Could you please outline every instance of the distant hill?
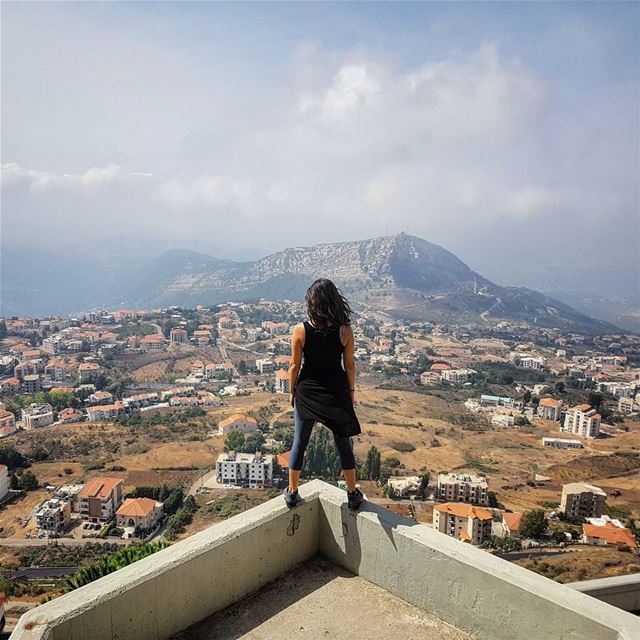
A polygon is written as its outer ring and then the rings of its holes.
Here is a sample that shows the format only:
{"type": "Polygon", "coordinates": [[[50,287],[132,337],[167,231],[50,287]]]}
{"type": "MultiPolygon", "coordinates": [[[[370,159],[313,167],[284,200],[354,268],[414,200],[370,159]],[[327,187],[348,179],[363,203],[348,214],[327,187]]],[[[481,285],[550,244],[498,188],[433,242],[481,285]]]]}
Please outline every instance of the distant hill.
{"type": "Polygon", "coordinates": [[[120,303],[143,308],[173,305],[189,306],[263,297],[272,299],[301,298],[311,281],[317,277],[329,277],[353,299],[395,317],[453,322],[503,318],[594,333],[614,330],[613,325],[590,318],[561,302],[530,289],[499,286],[473,271],[452,253],[419,237],[402,234],[354,242],[344,242],[286,249],[252,262],[218,260],[205,255],[187,251],[172,251],[162,255],[130,273],[122,282],[120,303]]]}
{"type": "Polygon", "coordinates": [[[318,277],[330,277],[354,301],[399,318],[432,320],[442,322],[471,322],[483,319],[507,319],[592,333],[617,330],[613,325],[591,318],[568,305],[530,289],[499,286],[475,272],[448,250],[417,237],[402,233],[397,235],[352,242],[343,242],[285,249],[257,260],[244,262],[217,258],[185,249],[167,251],[154,258],[124,258],[109,262],[82,257],[65,259],[40,252],[32,253],[26,262],[19,251],[3,251],[3,282],[2,313],[6,315],[21,314],[72,313],[91,308],[121,306],[145,309],[173,305],[190,306],[263,298],[278,299],[300,299],[311,282],[318,277]]]}

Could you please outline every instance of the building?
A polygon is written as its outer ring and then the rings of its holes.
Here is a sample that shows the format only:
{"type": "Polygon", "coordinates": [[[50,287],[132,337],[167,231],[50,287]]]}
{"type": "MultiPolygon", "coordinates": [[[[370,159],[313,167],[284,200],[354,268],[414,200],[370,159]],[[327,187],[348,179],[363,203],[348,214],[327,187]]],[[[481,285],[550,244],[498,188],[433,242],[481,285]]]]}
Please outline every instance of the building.
{"type": "Polygon", "coordinates": [[[275,356],[274,361],[276,369],[289,369],[291,359],[290,356],[285,355],[275,356]]]}
{"type": "Polygon", "coordinates": [[[144,498],[126,498],[116,512],[116,525],[123,527],[138,527],[141,529],[152,529],[162,517],[163,513],[163,503],[152,499],[143,497],[144,498]]]}
{"type": "Polygon", "coordinates": [[[420,488],[421,482],[421,478],[417,476],[406,476],[404,477],[390,477],[387,482],[392,491],[394,496],[401,497],[405,497],[412,493],[415,494],[420,488]]]}
{"type": "Polygon", "coordinates": [[[275,372],[275,364],[272,360],[268,359],[256,359],[255,364],[258,371],[260,375],[263,375],[275,372]]]}
{"type": "Polygon", "coordinates": [[[545,362],[543,358],[534,357],[530,356],[524,356],[519,358],[518,366],[522,368],[534,369],[538,370],[544,367],[545,362]]]}
{"type": "Polygon", "coordinates": [[[600,488],[584,483],[577,482],[564,485],[562,491],[560,511],[569,516],[580,518],[597,517],[601,517],[604,512],[606,497],[606,493],[600,488]]]}
{"type": "Polygon", "coordinates": [[[630,529],[621,525],[619,526],[612,521],[600,526],[588,523],[582,525],[583,532],[582,541],[588,544],[607,546],[607,545],[626,546],[632,548],[638,548],[637,540],[630,529]]]}
{"type": "Polygon", "coordinates": [[[119,478],[105,477],[93,479],[86,483],[78,494],[77,499],[77,507],[82,518],[94,522],[105,522],[113,518],[122,501],[122,490],[124,482],[119,478]]]}
{"type": "Polygon", "coordinates": [[[93,362],[82,362],[78,367],[78,380],[81,384],[93,382],[97,378],[100,371],[100,367],[97,363],[93,362]]]}
{"type": "Polygon", "coordinates": [[[21,390],[26,394],[34,394],[40,392],[41,388],[41,383],[39,374],[30,374],[24,376],[22,381],[21,390]]]}
{"type": "Polygon", "coordinates": [[[588,404],[582,404],[574,407],[568,410],[565,415],[564,422],[561,427],[561,431],[575,434],[587,438],[598,438],[601,422],[601,417],[599,413],[588,404]]]}
{"type": "Polygon", "coordinates": [[[477,372],[472,369],[443,369],[440,374],[441,380],[443,380],[453,384],[461,384],[465,383],[469,381],[472,375],[473,375],[477,372]]]}
{"type": "Polygon", "coordinates": [[[0,409],[0,437],[5,437],[11,435],[17,431],[16,424],[15,415],[11,412],[4,409],[0,409]]]}
{"type": "Polygon", "coordinates": [[[198,346],[206,346],[210,344],[211,340],[211,332],[208,330],[195,330],[194,333],[194,343],[198,346]]]}
{"type": "Polygon", "coordinates": [[[503,524],[506,534],[512,537],[519,537],[520,533],[520,527],[523,514],[522,512],[504,512],[503,515],[503,524]]]}
{"type": "Polygon", "coordinates": [[[61,336],[54,336],[43,339],[41,346],[42,350],[47,353],[53,355],[60,353],[61,347],[61,336]]]}
{"type": "Polygon", "coordinates": [[[41,530],[50,533],[59,533],[65,530],[69,524],[71,519],[71,507],[68,501],[57,498],[51,498],[43,503],[36,512],[35,517],[37,527],[41,530]]]}
{"type": "Polygon", "coordinates": [[[232,451],[227,453],[222,453],[217,457],[216,465],[217,479],[219,483],[236,486],[242,486],[252,488],[261,488],[272,484],[273,474],[273,455],[265,455],[259,452],[253,453],[237,453],[232,451]]]}
{"type": "Polygon", "coordinates": [[[546,420],[559,421],[561,417],[562,407],[562,402],[552,398],[542,398],[538,404],[537,413],[538,417],[546,420]]]}
{"type": "Polygon", "coordinates": [[[220,435],[226,435],[232,431],[240,431],[245,434],[258,432],[258,428],[257,421],[252,417],[241,414],[234,414],[219,423],[218,427],[220,435]]]}
{"type": "Polygon", "coordinates": [[[515,416],[508,414],[503,414],[495,413],[491,418],[491,424],[495,426],[500,426],[509,427],[515,425],[515,416]]]}
{"type": "Polygon", "coordinates": [[[582,443],[578,440],[544,437],[543,436],[542,441],[543,446],[547,447],[551,447],[561,449],[578,449],[583,448],[582,443]]]}
{"type": "Polygon", "coordinates": [[[171,343],[188,343],[189,339],[188,336],[188,332],[184,328],[180,327],[175,327],[170,330],[170,334],[169,338],[171,343]]]}
{"type": "Polygon", "coordinates": [[[53,408],[49,403],[39,404],[34,403],[22,409],[21,417],[24,429],[28,430],[34,428],[47,426],[53,424],[53,408]]]}
{"type": "Polygon", "coordinates": [[[620,397],[618,401],[618,411],[625,414],[632,413],[640,411],[640,398],[636,394],[635,398],[625,397],[620,397]]]}
{"type": "Polygon", "coordinates": [[[0,501],[5,499],[4,498],[8,495],[10,487],[10,480],[7,466],[3,464],[0,464],[0,501]]]}
{"type": "Polygon", "coordinates": [[[147,335],[139,339],[139,346],[140,350],[144,352],[155,351],[161,351],[165,349],[166,343],[164,336],[161,334],[153,334],[147,335]]]}
{"type": "Polygon", "coordinates": [[[68,423],[79,422],[83,420],[84,416],[81,412],[74,408],[69,407],[62,410],[58,412],[58,422],[63,423],[68,423]]]}
{"type": "Polygon", "coordinates": [[[492,515],[489,511],[469,504],[455,503],[446,503],[433,506],[433,529],[460,540],[478,545],[491,537],[492,515]]]}
{"type": "Polygon", "coordinates": [[[502,397],[482,394],[480,400],[480,405],[501,406],[509,408],[514,408],[516,403],[514,399],[510,397],[502,397]]]}
{"type": "Polygon", "coordinates": [[[113,403],[113,395],[109,392],[100,390],[93,393],[87,397],[86,402],[87,404],[96,405],[102,405],[109,404],[113,403]]]}
{"type": "Polygon", "coordinates": [[[468,502],[485,506],[489,504],[488,491],[488,485],[485,477],[466,474],[441,473],[438,477],[437,497],[440,500],[448,502],[468,502]]]}
{"type": "Polygon", "coordinates": [[[278,369],[275,373],[275,391],[278,393],[283,393],[285,394],[290,393],[290,378],[288,370],[278,369]]]}
{"type": "Polygon", "coordinates": [[[58,358],[54,358],[47,363],[44,370],[45,376],[49,378],[52,382],[63,382],[66,378],[66,367],[65,363],[62,359],[58,358]]]}
{"type": "Polygon", "coordinates": [[[420,374],[420,383],[425,386],[434,386],[440,383],[441,376],[439,371],[426,371],[420,374]]]}
{"type": "Polygon", "coordinates": [[[2,381],[0,385],[2,392],[8,394],[15,394],[19,393],[21,385],[21,381],[16,377],[12,377],[2,381]]]}
{"type": "Polygon", "coordinates": [[[87,414],[89,422],[94,422],[106,420],[112,420],[118,417],[119,414],[122,409],[121,402],[116,404],[106,405],[101,405],[87,408],[87,414]]]}

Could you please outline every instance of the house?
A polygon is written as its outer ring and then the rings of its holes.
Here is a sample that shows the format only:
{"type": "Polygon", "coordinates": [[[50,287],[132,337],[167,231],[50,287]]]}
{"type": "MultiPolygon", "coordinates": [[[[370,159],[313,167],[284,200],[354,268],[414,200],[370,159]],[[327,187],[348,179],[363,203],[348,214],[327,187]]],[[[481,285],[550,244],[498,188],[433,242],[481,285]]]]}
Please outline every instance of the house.
{"type": "Polygon", "coordinates": [[[473,375],[477,372],[472,369],[446,369],[441,371],[441,379],[450,383],[455,384],[461,384],[465,383],[469,381],[472,375],[473,375]]]}
{"type": "Polygon", "coordinates": [[[6,379],[0,383],[0,387],[3,393],[8,394],[17,394],[20,390],[21,382],[17,377],[11,377],[6,379]]]}
{"type": "Polygon", "coordinates": [[[575,434],[587,438],[597,438],[599,434],[601,422],[601,417],[599,413],[588,404],[580,404],[568,410],[565,415],[564,422],[561,427],[561,431],[575,434]]]}
{"type": "Polygon", "coordinates": [[[415,494],[419,490],[421,483],[421,478],[417,476],[407,476],[403,477],[390,477],[387,482],[393,492],[394,496],[405,497],[411,493],[415,494]]]}
{"type": "Polygon", "coordinates": [[[116,522],[118,526],[125,527],[138,527],[141,529],[152,529],[162,517],[163,513],[163,503],[149,498],[141,497],[143,498],[126,498],[116,512],[116,522]]]}
{"type": "Polygon", "coordinates": [[[560,508],[560,511],[569,516],[581,518],[594,517],[601,517],[604,512],[606,497],[606,493],[600,488],[585,483],[577,482],[567,484],[563,486],[560,508]]]}
{"type": "Polygon", "coordinates": [[[420,378],[420,383],[425,386],[434,386],[440,383],[440,372],[436,371],[426,371],[421,373],[420,378]]]}
{"type": "Polygon", "coordinates": [[[278,369],[275,373],[275,389],[276,393],[283,393],[285,394],[290,393],[290,378],[288,370],[278,369]]]}
{"type": "Polygon", "coordinates": [[[15,415],[11,412],[4,409],[0,409],[0,437],[5,437],[11,435],[17,431],[16,424],[15,415]]]}
{"type": "Polygon", "coordinates": [[[170,334],[169,336],[170,342],[175,343],[188,343],[189,339],[188,338],[188,332],[184,328],[180,327],[175,327],[170,330],[170,334]]]}
{"type": "Polygon", "coordinates": [[[538,370],[544,367],[545,362],[543,358],[534,357],[530,356],[524,356],[519,358],[518,367],[538,370]]]}
{"type": "Polygon", "coordinates": [[[194,333],[194,343],[199,346],[206,346],[210,344],[211,340],[211,332],[207,330],[195,330],[194,333]]]}
{"type": "Polygon", "coordinates": [[[78,379],[81,384],[88,383],[94,381],[97,377],[100,371],[100,367],[97,363],[93,362],[82,362],[78,367],[78,379]]]}
{"type": "Polygon", "coordinates": [[[58,412],[58,422],[64,423],[68,423],[79,422],[83,420],[85,416],[81,412],[74,408],[66,408],[58,412]]]}
{"type": "Polygon", "coordinates": [[[439,500],[450,502],[469,502],[482,505],[489,505],[488,490],[488,485],[485,477],[467,474],[440,473],[438,477],[437,496],[439,500]]]}
{"type": "Polygon", "coordinates": [[[544,437],[543,436],[542,441],[543,446],[547,447],[551,447],[561,449],[578,449],[583,448],[582,443],[578,440],[544,437]]]}
{"type": "Polygon", "coordinates": [[[107,405],[101,405],[87,408],[87,414],[89,422],[95,422],[105,420],[112,420],[118,417],[119,414],[123,409],[122,403],[118,402],[118,403],[107,405]]]}
{"type": "Polygon", "coordinates": [[[57,498],[51,498],[43,503],[36,512],[35,517],[37,527],[41,530],[50,533],[58,533],[65,530],[71,520],[71,507],[68,501],[57,498]]]}
{"type": "Polygon", "coordinates": [[[435,530],[463,541],[478,545],[491,537],[492,519],[492,514],[483,508],[461,503],[446,503],[434,505],[433,510],[433,526],[435,530]]]}
{"type": "Polygon", "coordinates": [[[7,466],[3,464],[0,464],[0,500],[2,500],[8,495],[10,488],[10,480],[7,466]]]}
{"type": "Polygon", "coordinates": [[[503,515],[503,525],[507,535],[514,537],[519,537],[519,533],[523,512],[504,512],[503,515]]]}
{"type": "Polygon", "coordinates": [[[21,415],[23,425],[25,430],[51,425],[53,422],[53,408],[49,403],[40,404],[34,403],[24,408],[23,407],[21,415]]]}
{"type": "Polygon", "coordinates": [[[77,506],[80,514],[83,518],[92,522],[105,522],[113,518],[122,501],[122,490],[124,482],[121,478],[105,477],[100,477],[93,479],[86,483],[78,494],[77,499],[77,506]]]}
{"type": "Polygon", "coordinates": [[[284,355],[279,356],[275,357],[274,361],[276,369],[289,369],[291,359],[290,356],[284,355]]]}
{"type": "Polygon", "coordinates": [[[582,541],[588,544],[607,546],[607,545],[626,546],[632,548],[638,548],[637,540],[630,529],[623,526],[618,526],[611,521],[602,526],[599,526],[588,523],[582,525],[583,532],[582,541]]]}
{"type": "Polygon", "coordinates": [[[48,362],[44,369],[45,377],[48,377],[51,381],[58,382],[63,382],[66,378],[66,366],[64,361],[60,358],[54,358],[48,362]]]}
{"type": "Polygon", "coordinates": [[[256,359],[255,364],[258,370],[259,374],[263,375],[275,372],[275,364],[272,360],[268,359],[256,359]]]}
{"type": "Polygon", "coordinates": [[[85,403],[93,405],[100,405],[109,404],[113,403],[113,395],[106,391],[96,391],[87,397],[85,403]]]}
{"type": "Polygon", "coordinates": [[[562,407],[562,402],[552,398],[549,397],[541,399],[538,405],[537,412],[538,417],[546,420],[559,421],[561,417],[562,407]]]}
{"type": "Polygon", "coordinates": [[[161,351],[165,349],[166,343],[164,336],[161,334],[150,334],[143,337],[139,339],[139,347],[142,352],[157,351],[161,351]]]}
{"type": "Polygon", "coordinates": [[[239,431],[246,434],[251,433],[258,433],[258,428],[257,421],[252,417],[242,414],[236,413],[227,418],[219,423],[218,427],[220,435],[226,435],[232,431],[239,431]]]}
{"type": "Polygon", "coordinates": [[[265,455],[260,452],[252,453],[238,453],[231,451],[219,455],[216,462],[217,479],[219,483],[236,486],[243,486],[251,488],[261,488],[272,484],[273,474],[273,455],[265,455]]]}
{"type": "Polygon", "coordinates": [[[633,398],[623,396],[619,398],[617,407],[619,412],[625,414],[632,413],[640,411],[640,399],[637,395],[633,398]]]}

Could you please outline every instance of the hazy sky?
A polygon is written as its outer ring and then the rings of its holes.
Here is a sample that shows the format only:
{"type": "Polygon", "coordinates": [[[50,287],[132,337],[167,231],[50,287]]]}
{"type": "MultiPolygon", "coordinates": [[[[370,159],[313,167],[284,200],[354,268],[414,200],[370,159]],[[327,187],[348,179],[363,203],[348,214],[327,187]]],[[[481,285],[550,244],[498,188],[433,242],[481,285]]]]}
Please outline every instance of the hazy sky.
{"type": "Polygon", "coordinates": [[[195,238],[232,249],[255,247],[268,249],[371,237],[404,230],[447,247],[480,271],[503,282],[536,272],[544,262],[572,271],[638,269],[639,221],[640,4],[635,2],[437,3],[24,3],[2,2],[2,243],[67,251],[116,236],[195,238]]]}

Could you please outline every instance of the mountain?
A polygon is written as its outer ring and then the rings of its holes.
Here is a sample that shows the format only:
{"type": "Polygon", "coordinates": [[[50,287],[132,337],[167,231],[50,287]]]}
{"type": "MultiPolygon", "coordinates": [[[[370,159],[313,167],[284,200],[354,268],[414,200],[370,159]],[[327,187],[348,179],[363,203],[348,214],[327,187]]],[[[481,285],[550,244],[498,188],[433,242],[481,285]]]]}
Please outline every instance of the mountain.
{"type": "Polygon", "coordinates": [[[207,255],[183,250],[168,252],[121,276],[117,297],[111,299],[115,303],[140,308],[175,305],[190,306],[236,300],[301,298],[309,284],[317,277],[329,277],[354,301],[396,317],[451,322],[465,322],[494,319],[522,320],[541,326],[551,326],[591,333],[599,333],[616,330],[615,326],[588,317],[560,301],[526,288],[499,286],[473,271],[452,253],[420,238],[403,234],[353,242],[344,242],[286,249],[252,262],[215,259],[207,255]]]}

